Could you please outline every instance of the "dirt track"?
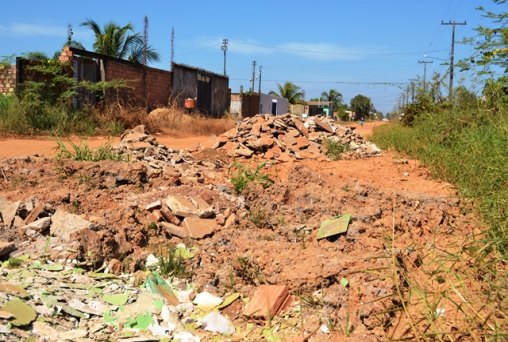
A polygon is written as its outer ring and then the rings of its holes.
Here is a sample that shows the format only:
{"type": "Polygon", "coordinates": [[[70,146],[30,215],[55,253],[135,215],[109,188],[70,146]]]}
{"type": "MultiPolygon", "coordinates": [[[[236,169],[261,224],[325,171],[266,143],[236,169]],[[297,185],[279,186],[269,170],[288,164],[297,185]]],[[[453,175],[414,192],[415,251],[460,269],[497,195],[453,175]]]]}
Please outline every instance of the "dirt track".
{"type": "MultiPolygon", "coordinates": [[[[462,248],[464,238],[479,228],[474,217],[463,210],[455,190],[448,184],[434,180],[418,161],[405,160],[390,152],[369,159],[326,161],[306,160],[269,164],[263,171],[270,174],[275,183],[267,189],[250,184],[239,198],[228,193],[231,159],[219,150],[206,149],[193,154],[197,163],[185,165],[177,171],[171,167],[160,172],[147,173],[147,166],[133,163],[55,161],[47,158],[4,160],[1,165],[0,194],[11,200],[35,199],[50,206],[76,213],[94,222],[97,228],[76,238],[77,246],[67,255],[52,249],[51,258],[93,258],[98,263],[116,260],[121,270],[133,272],[159,244],[176,243],[183,241],[160,228],[147,230],[154,220],[144,208],[148,204],[172,194],[199,196],[217,209],[221,227],[211,237],[190,242],[202,252],[192,262],[192,283],[201,288],[210,287],[222,295],[233,289],[246,297],[261,283],[287,285],[291,292],[309,300],[311,304],[305,304],[305,332],[315,332],[328,318],[342,327],[348,319],[354,328],[351,341],[414,337],[414,331],[408,329],[410,316],[418,324],[417,329],[425,330],[426,301],[411,297],[411,309],[402,316],[402,305],[412,294],[405,280],[399,278],[399,272],[405,272],[412,282],[420,282],[438,294],[443,286],[430,276],[435,268],[433,261],[445,254],[462,248]],[[316,241],[316,232],[322,220],[343,213],[351,214],[353,219],[347,234],[334,239],[316,241]],[[233,224],[225,224],[224,219],[233,217],[233,224]],[[349,286],[340,285],[341,279],[347,279],[349,286]]],[[[0,158],[37,153],[53,157],[55,143],[48,139],[5,139],[0,141],[0,158]]],[[[437,331],[451,331],[458,340],[465,325],[461,312],[447,302],[438,303],[447,310],[447,320],[434,322],[437,331]]],[[[180,139],[156,135],[157,142],[175,148],[212,146],[214,137],[195,137],[180,139]]],[[[241,317],[241,302],[224,310],[238,327],[245,323],[241,317]]],[[[319,332],[311,341],[344,339],[344,330],[338,329],[329,336],[319,332]]],[[[19,231],[2,231],[2,239],[19,239],[19,231]]],[[[365,136],[371,134],[374,122],[357,129],[365,136]]],[[[285,340],[298,334],[299,329],[289,329],[282,334],[285,340]]],[[[91,147],[103,144],[108,139],[96,138],[89,140],[91,147]]],[[[288,322],[297,327],[302,318],[289,315],[288,322]]],[[[244,162],[254,166],[264,160],[255,158],[244,162]]],[[[259,340],[253,331],[246,340],[259,340]]],[[[447,282],[452,276],[445,273],[441,277],[447,282]]],[[[467,283],[468,288],[475,292],[475,285],[467,283]]],[[[458,302],[454,294],[448,293],[449,297],[458,302]]],[[[275,320],[271,324],[288,325],[275,320]]],[[[447,267],[445,260],[438,268],[447,267]]],[[[466,267],[457,262],[453,267],[466,267]]]]}

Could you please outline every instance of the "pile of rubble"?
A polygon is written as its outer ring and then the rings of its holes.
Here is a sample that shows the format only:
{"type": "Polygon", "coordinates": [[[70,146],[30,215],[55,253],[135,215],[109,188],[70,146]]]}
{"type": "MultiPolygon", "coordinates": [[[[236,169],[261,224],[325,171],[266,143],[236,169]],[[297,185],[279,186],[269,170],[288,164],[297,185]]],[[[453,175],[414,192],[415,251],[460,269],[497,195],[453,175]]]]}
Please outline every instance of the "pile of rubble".
{"type": "Polygon", "coordinates": [[[130,161],[145,161],[155,168],[159,168],[169,163],[173,165],[181,163],[192,163],[193,159],[192,156],[178,149],[171,149],[164,145],[158,143],[155,137],[147,133],[144,125],[139,125],[132,129],[125,131],[121,136],[121,140],[119,144],[113,146],[113,150],[117,153],[122,155],[126,155],[130,161]]]}
{"type": "Polygon", "coordinates": [[[287,114],[282,116],[264,115],[257,115],[253,117],[244,119],[237,127],[221,135],[213,148],[227,150],[230,156],[250,158],[254,155],[259,155],[266,159],[282,161],[289,161],[295,159],[311,159],[324,160],[327,153],[326,141],[330,140],[344,146],[345,151],[342,155],[341,159],[354,159],[378,155],[382,152],[376,145],[367,141],[361,136],[355,132],[354,128],[338,125],[332,120],[326,117],[310,117],[304,121],[300,120],[297,116],[287,114]]]}

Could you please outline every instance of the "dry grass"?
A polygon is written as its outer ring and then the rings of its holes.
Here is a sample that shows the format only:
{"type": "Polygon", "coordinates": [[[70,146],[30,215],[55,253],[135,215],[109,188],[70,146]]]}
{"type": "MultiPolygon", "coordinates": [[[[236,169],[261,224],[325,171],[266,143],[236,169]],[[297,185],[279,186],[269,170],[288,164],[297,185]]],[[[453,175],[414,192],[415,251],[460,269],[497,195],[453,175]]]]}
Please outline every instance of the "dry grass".
{"type": "Polygon", "coordinates": [[[143,121],[150,132],[160,132],[177,137],[196,136],[219,135],[233,128],[236,124],[234,119],[230,118],[222,118],[218,119],[212,118],[208,118],[198,113],[186,114],[183,110],[173,104],[165,108],[159,108],[152,111],[143,121]]]}

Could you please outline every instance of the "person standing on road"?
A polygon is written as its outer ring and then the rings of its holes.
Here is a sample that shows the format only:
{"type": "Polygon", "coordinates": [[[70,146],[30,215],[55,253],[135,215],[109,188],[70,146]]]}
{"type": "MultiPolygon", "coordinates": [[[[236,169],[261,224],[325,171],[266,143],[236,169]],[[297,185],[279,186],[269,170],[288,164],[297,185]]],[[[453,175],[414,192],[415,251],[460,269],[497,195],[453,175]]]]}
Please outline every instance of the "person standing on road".
{"type": "Polygon", "coordinates": [[[361,117],[359,122],[360,126],[364,126],[365,120],[365,119],[363,116],[361,117]]]}

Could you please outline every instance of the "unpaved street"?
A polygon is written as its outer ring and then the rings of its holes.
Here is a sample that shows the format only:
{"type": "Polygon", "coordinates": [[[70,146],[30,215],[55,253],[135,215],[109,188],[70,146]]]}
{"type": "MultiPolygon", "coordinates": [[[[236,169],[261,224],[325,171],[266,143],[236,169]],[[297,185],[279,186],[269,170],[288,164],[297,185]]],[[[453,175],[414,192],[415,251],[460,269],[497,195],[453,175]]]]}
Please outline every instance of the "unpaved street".
{"type": "MultiPolygon", "coordinates": [[[[202,296],[216,296],[217,302],[210,307],[218,311],[235,340],[265,340],[268,333],[277,336],[277,340],[288,340],[301,336],[310,341],[335,341],[349,336],[354,341],[414,338],[414,331],[406,328],[415,321],[418,329],[424,330],[427,301],[436,301],[448,319],[433,321],[438,329],[452,332],[459,340],[465,328],[464,309],[451,304],[460,301],[462,294],[446,292],[450,301],[442,300],[441,294],[455,279],[448,269],[468,269],[466,264],[448,259],[450,253],[461,250],[466,237],[480,228],[475,218],[463,205],[450,185],[434,180],[419,162],[405,159],[390,152],[378,153],[352,130],[324,122],[306,126],[288,116],[281,122],[269,117],[246,120],[240,126],[220,137],[193,137],[181,139],[147,134],[139,127],[125,134],[117,149],[129,154],[131,162],[54,160],[54,142],[48,139],[5,139],[0,142],[2,158],[40,152],[40,157],[7,158],[0,162],[0,201],[4,222],[0,240],[12,242],[18,248],[11,255],[26,259],[28,270],[7,267],[6,272],[15,284],[24,284],[31,297],[25,301],[46,321],[32,323],[36,336],[77,336],[97,340],[130,332],[140,337],[147,333],[159,336],[191,336],[206,341],[214,338],[201,320],[210,309],[204,309],[195,301],[202,296]],[[161,250],[180,244],[188,257],[181,280],[165,277],[177,296],[163,292],[164,306],[155,311],[143,304],[151,285],[154,267],[161,271],[161,250]],[[329,160],[317,150],[305,158],[279,154],[279,160],[267,151],[260,152],[260,143],[279,151],[285,140],[287,151],[304,152],[319,145],[310,140],[324,136],[345,140],[360,146],[347,152],[351,160],[329,160]],[[232,188],[241,166],[253,168],[267,162],[260,172],[268,174],[273,182],[265,186],[255,178],[238,193],[232,188]],[[280,305],[280,310],[269,314],[270,331],[262,320],[252,318],[259,295],[263,302],[262,286],[267,296],[280,305]],[[317,239],[322,223],[340,215],[351,216],[345,232],[317,239]],[[414,286],[424,286],[437,297],[420,297],[414,286]],[[248,158],[234,156],[237,152],[255,154],[248,158]],[[108,275],[98,276],[93,269],[107,270],[108,275]],[[234,298],[226,307],[218,306],[227,298],[234,298]],[[111,300],[111,295],[127,299],[118,303],[111,300]],[[151,328],[137,321],[146,316],[151,328]],[[73,277],[77,264],[84,273],[73,277]],[[52,306],[46,301],[47,292],[51,294],[52,306]],[[440,269],[438,281],[432,277],[440,269]],[[53,311],[62,306],[68,311],[53,311]],[[189,154],[182,147],[191,147],[189,154]]],[[[13,328],[11,332],[19,341],[28,336],[23,330],[13,328]]],[[[473,279],[464,279],[464,286],[474,293],[477,289],[473,279]]],[[[366,137],[372,131],[373,123],[357,129],[366,137]]],[[[98,146],[106,142],[105,138],[89,139],[90,146],[98,146]]]]}

